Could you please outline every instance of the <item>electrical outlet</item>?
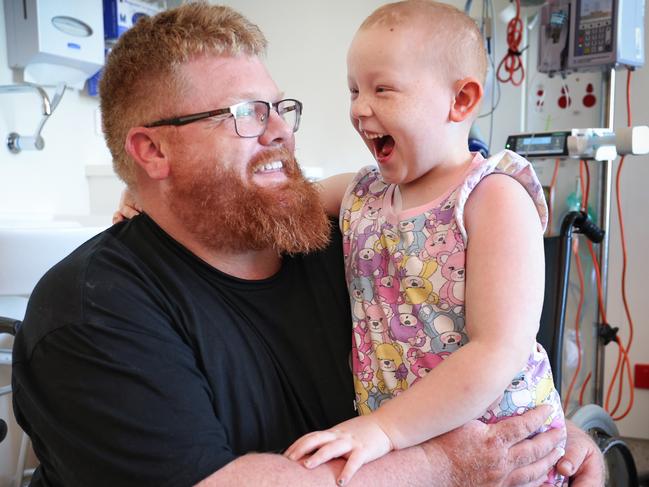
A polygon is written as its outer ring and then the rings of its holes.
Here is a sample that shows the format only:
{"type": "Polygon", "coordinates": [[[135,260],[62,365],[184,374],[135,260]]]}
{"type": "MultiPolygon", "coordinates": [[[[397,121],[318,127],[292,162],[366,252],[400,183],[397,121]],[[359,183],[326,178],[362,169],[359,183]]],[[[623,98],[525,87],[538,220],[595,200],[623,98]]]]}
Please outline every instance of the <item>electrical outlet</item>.
{"type": "Polygon", "coordinates": [[[639,389],[649,389],[649,364],[635,364],[635,377],[634,379],[635,387],[639,389]]]}

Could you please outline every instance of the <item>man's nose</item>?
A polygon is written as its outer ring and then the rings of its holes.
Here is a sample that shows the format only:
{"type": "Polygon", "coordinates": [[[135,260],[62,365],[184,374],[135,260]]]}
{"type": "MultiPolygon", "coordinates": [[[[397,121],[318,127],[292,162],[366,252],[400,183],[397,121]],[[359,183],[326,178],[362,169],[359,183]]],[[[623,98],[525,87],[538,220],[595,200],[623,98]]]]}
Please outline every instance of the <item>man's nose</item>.
{"type": "Polygon", "coordinates": [[[275,110],[271,109],[269,115],[268,123],[265,131],[259,138],[261,144],[268,145],[277,145],[294,139],[293,127],[290,127],[275,110]]]}

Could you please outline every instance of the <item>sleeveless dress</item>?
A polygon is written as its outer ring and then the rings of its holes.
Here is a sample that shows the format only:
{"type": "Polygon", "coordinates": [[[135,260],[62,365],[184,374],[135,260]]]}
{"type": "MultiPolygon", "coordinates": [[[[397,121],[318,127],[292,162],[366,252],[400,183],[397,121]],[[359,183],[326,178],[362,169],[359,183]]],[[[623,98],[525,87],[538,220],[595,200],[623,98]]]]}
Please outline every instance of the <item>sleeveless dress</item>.
{"type": "MultiPolygon", "coordinates": [[[[482,179],[492,174],[505,174],[515,179],[527,190],[537,209],[544,229],[547,223],[547,209],[541,186],[529,162],[512,151],[503,151],[487,159],[476,154],[461,183],[430,203],[397,213],[391,204],[397,186],[384,183],[377,167],[369,166],[362,169],[348,187],[342,203],[340,216],[346,277],[350,295],[353,325],[352,361],[357,407],[360,414],[367,414],[417,382],[449,355],[466,344],[464,291],[465,273],[465,250],[468,242],[463,215],[465,204],[471,192],[482,179]]],[[[553,427],[563,427],[564,421],[559,395],[554,387],[549,360],[544,349],[537,343],[531,351],[526,366],[514,377],[507,388],[487,409],[479,419],[489,424],[522,413],[541,404],[552,404],[552,418],[540,431],[553,427]]],[[[551,472],[546,483],[562,485],[563,478],[551,472]]]]}

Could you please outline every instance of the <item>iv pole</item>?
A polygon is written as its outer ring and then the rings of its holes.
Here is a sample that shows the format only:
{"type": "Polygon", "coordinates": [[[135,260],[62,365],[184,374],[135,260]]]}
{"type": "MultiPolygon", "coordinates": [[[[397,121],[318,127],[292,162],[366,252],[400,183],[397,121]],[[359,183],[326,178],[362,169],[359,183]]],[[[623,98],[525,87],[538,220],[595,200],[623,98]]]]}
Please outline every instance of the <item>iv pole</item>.
{"type": "MultiPolygon", "coordinates": [[[[599,184],[600,188],[599,203],[599,226],[605,233],[599,249],[599,263],[601,276],[602,294],[602,304],[607,310],[608,267],[610,228],[610,215],[612,184],[612,160],[602,161],[599,167],[599,184]]],[[[602,90],[604,97],[604,102],[601,117],[602,127],[612,129],[614,128],[616,73],[614,66],[603,74],[602,85],[602,90]]],[[[596,354],[594,368],[594,402],[603,407],[605,351],[605,346],[599,337],[599,313],[597,313],[597,320],[595,331],[596,354]]]]}

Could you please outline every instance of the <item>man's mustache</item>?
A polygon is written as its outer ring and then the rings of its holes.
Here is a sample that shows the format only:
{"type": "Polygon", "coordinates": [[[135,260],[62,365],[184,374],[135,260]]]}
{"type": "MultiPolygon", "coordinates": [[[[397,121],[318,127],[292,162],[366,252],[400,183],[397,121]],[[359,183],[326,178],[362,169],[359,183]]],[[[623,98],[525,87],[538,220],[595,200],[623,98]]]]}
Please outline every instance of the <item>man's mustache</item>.
{"type": "Polygon", "coordinates": [[[278,147],[276,148],[268,149],[258,154],[252,159],[248,165],[247,171],[249,175],[253,175],[254,168],[260,165],[276,161],[282,161],[285,173],[289,176],[294,177],[301,173],[301,172],[293,151],[285,147],[278,147]]]}

